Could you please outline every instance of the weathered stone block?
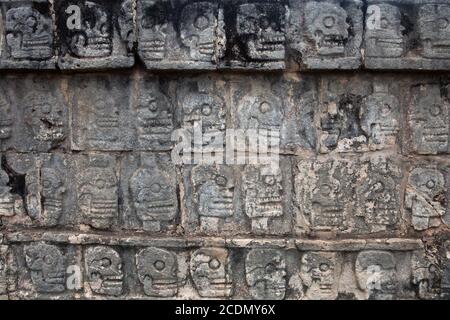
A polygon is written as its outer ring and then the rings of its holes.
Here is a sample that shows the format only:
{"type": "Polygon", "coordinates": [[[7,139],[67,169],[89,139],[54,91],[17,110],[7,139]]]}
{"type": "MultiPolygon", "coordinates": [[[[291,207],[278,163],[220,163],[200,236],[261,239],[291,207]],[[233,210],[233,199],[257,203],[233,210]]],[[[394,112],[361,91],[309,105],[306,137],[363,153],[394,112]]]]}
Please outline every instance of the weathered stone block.
{"type": "Polygon", "coordinates": [[[292,25],[289,36],[289,42],[293,52],[293,59],[299,64],[301,69],[358,69],[361,65],[361,54],[360,50],[363,37],[363,2],[359,0],[337,0],[315,1],[304,0],[292,3],[293,9],[291,20],[292,25]]]}
{"type": "Polygon", "coordinates": [[[57,57],[57,43],[55,33],[54,23],[51,8],[51,2],[47,0],[29,0],[25,1],[17,0],[2,0],[0,3],[1,8],[0,13],[0,69],[55,69],[57,57]]]}
{"type": "Polygon", "coordinates": [[[450,12],[450,5],[444,1],[424,1],[420,0],[394,1],[367,0],[364,42],[365,59],[364,64],[366,68],[371,69],[443,70],[449,70],[450,47],[448,41],[450,33],[450,29],[447,19],[450,12]]]}
{"type": "Polygon", "coordinates": [[[61,42],[60,55],[58,62],[58,67],[65,70],[82,69],[103,69],[132,67],[134,63],[133,49],[134,41],[134,0],[113,1],[101,0],[88,1],[80,0],[63,0],[55,2],[56,23],[59,38],[61,42]]]}

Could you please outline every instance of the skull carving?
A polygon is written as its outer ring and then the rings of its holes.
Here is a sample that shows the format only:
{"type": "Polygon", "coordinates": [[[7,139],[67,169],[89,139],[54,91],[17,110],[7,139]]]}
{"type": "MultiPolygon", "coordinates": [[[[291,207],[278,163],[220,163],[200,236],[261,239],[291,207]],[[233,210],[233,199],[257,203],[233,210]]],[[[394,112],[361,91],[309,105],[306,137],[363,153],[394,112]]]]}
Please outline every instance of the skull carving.
{"type": "Polygon", "coordinates": [[[41,142],[59,142],[65,139],[66,135],[64,116],[64,106],[54,97],[50,95],[46,95],[44,100],[41,95],[33,95],[26,97],[24,101],[29,104],[25,106],[25,122],[31,130],[33,134],[33,138],[41,142]]]}
{"type": "Polygon", "coordinates": [[[444,175],[439,170],[428,168],[415,168],[410,174],[406,191],[406,195],[405,206],[411,211],[412,217],[412,224],[416,230],[425,230],[431,227],[436,227],[440,225],[441,219],[445,214],[448,198],[447,200],[445,181],[444,175]]]}
{"type": "Polygon", "coordinates": [[[65,289],[66,260],[59,248],[53,245],[41,244],[32,244],[24,248],[26,264],[30,272],[32,282],[37,292],[44,293],[56,293],[63,292],[65,289]]]}
{"type": "Polygon", "coordinates": [[[403,35],[405,29],[401,23],[401,15],[400,10],[398,7],[388,4],[381,3],[373,6],[368,6],[367,10],[367,14],[369,17],[366,22],[365,47],[366,51],[366,56],[371,57],[393,58],[402,56],[405,50],[405,41],[403,35]]]}
{"type": "Polygon", "coordinates": [[[240,126],[244,129],[250,129],[271,130],[278,133],[281,129],[282,117],[282,101],[273,95],[264,94],[259,96],[250,96],[246,97],[241,101],[239,109],[240,111],[240,126]]]}
{"type": "Polygon", "coordinates": [[[194,184],[196,187],[196,193],[198,196],[198,210],[200,218],[200,226],[202,230],[207,231],[216,232],[220,229],[219,225],[220,221],[233,216],[234,212],[233,207],[234,192],[235,182],[233,172],[230,167],[223,166],[219,166],[214,168],[198,167],[194,169],[193,174],[194,184]]]}
{"type": "Polygon", "coordinates": [[[13,119],[11,115],[11,110],[10,105],[5,96],[4,96],[2,91],[0,91],[0,143],[5,140],[9,139],[10,138],[12,133],[13,119]]]}
{"type": "Polygon", "coordinates": [[[286,39],[285,35],[286,13],[286,8],[280,4],[274,3],[258,3],[256,4],[244,4],[239,6],[237,14],[237,32],[244,47],[247,55],[250,59],[263,61],[278,60],[284,60],[285,56],[285,45],[286,39]]]}
{"type": "Polygon", "coordinates": [[[268,227],[269,219],[282,216],[283,215],[282,200],[282,191],[283,189],[281,183],[282,178],[280,170],[275,171],[269,167],[263,167],[259,168],[255,167],[247,167],[245,174],[245,202],[246,214],[252,221],[252,230],[256,232],[263,231],[267,231],[268,227]]]}
{"type": "Polygon", "coordinates": [[[355,269],[358,286],[366,293],[366,299],[381,300],[389,300],[393,299],[398,289],[398,281],[396,273],[396,262],[392,253],[384,251],[363,251],[358,254],[355,266],[355,269]]]}
{"type": "Polygon", "coordinates": [[[157,168],[150,169],[138,169],[133,175],[130,181],[130,186],[136,212],[138,217],[143,223],[143,230],[157,232],[161,231],[161,223],[171,221],[176,217],[177,211],[177,197],[175,187],[175,178],[168,172],[164,172],[157,168]]]}
{"type": "Polygon", "coordinates": [[[209,2],[195,2],[186,5],[181,12],[180,25],[181,40],[184,45],[189,48],[190,58],[195,61],[213,62],[215,51],[215,44],[216,28],[218,23],[217,18],[217,5],[209,2]]]}
{"type": "Polygon", "coordinates": [[[10,52],[11,58],[16,59],[45,60],[50,59],[53,55],[53,44],[52,19],[33,8],[29,7],[10,8],[6,14],[6,42],[10,52]]]}
{"type": "Polygon", "coordinates": [[[345,52],[345,46],[349,36],[348,30],[350,26],[347,22],[348,15],[344,9],[338,5],[332,3],[311,1],[306,4],[305,15],[305,24],[307,28],[307,37],[311,40],[315,42],[316,48],[319,55],[343,55],[345,52]]]}
{"type": "Polygon", "coordinates": [[[120,13],[118,19],[120,30],[120,34],[122,39],[127,43],[129,52],[133,49],[135,39],[134,28],[134,24],[133,7],[134,5],[132,0],[125,0],[121,6],[120,13]]]}
{"type": "Polygon", "coordinates": [[[399,102],[397,98],[389,93],[386,85],[374,85],[374,93],[365,99],[364,98],[361,120],[361,125],[364,132],[370,137],[370,141],[375,144],[394,143],[399,129],[399,102]]]}
{"type": "Polygon", "coordinates": [[[174,253],[158,248],[147,248],[142,250],[138,253],[136,258],[139,281],[143,284],[144,291],[146,295],[156,297],[172,297],[177,295],[180,282],[178,278],[178,264],[176,255],[174,253]]]}
{"type": "Polygon", "coordinates": [[[138,49],[144,60],[156,60],[154,61],[162,60],[166,57],[167,51],[167,40],[170,22],[169,18],[170,10],[169,3],[152,0],[143,0],[140,4],[141,6],[142,16],[138,26],[139,30],[139,38],[138,49]]]}
{"type": "Polygon", "coordinates": [[[303,255],[302,260],[300,276],[304,285],[307,287],[306,296],[308,299],[315,300],[317,299],[332,300],[336,299],[338,294],[338,278],[340,274],[340,265],[337,260],[337,254],[330,252],[308,252],[303,255]]]}
{"type": "Polygon", "coordinates": [[[122,259],[117,251],[112,248],[101,246],[86,248],[85,255],[85,261],[88,283],[91,289],[94,293],[102,295],[117,296],[121,295],[123,291],[123,282],[122,259]]]}
{"type": "Polygon", "coordinates": [[[81,12],[82,17],[81,30],[76,30],[73,32],[69,32],[70,36],[70,50],[73,55],[80,58],[101,58],[110,56],[112,52],[112,24],[111,19],[105,9],[100,5],[94,2],[86,1],[81,12]]]}
{"type": "Polygon", "coordinates": [[[251,296],[255,299],[262,300],[280,300],[284,299],[286,290],[286,270],[285,257],[281,251],[272,249],[253,249],[248,254],[245,261],[246,282],[247,282],[251,296]]]}
{"type": "Polygon", "coordinates": [[[92,227],[99,229],[106,229],[110,228],[118,214],[118,195],[117,178],[115,173],[111,168],[103,167],[91,167],[82,172],[78,198],[80,210],[92,227]]]}
{"type": "Polygon", "coordinates": [[[393,178],[381,173],[374,172],[370,176],[369,180],[360,200],[365,209],[364,217],[366,222],[374,232],[379,231],[386,230],[386,228],[394,226],[398,221],[399,202],[397,198],[396,183],[393,178]]]}
{"type": "Polygon", "coordinates": [[[422,55],[427,58],[435,58],[446,59],[450,58],[450,5],[446,4],[425,4],[420,7],[419,11],[418,26],[419,36],[423,46],[423,50],[422,55]]]}
{"type": "Polygon", "coordinates": [[[0,170],[0,217],[3,216],[10,217],[8,216],[13,216],[15,213],[14,202],[14,198],[11,192],[12,190],[10,186],[9,185],[9,177],[6,173],[6,172],[1,169],[0,170]]]}
{"type": "Polygon", "coordinates": [[[42,188],[41,195],[42,199],[41,203],[43,208],[42,224],[46,226],[53,226],[57,225],[63,211],[63,203],[64,195],[66,191],[65,187],[65,183],[61,177],[61,173],[54,169],[50,168],[44,168],[41,170],[42,184],[42,188]]]}
{"type": "Polygon", "coordinates": [[[312,191],[311,198],[310,219],[312,228],[318,230],[331,230],[337,228],[344,228],[346,223],[344,212],[344,202],[342,190],[340,182],[329,174],[327,171],[318,172],[317,183],[312,191]]]}
{"type": "Polygon", "coordinates": [[[171,103],[167,97],[155,90],[150,90],[142,93],[139,97],[137,107],[137,123],[138,139],[144,143],[147,142],[155,143],[161,146],[169,144],[171,140],[171,135],[174,128],[173,119],[173,108],[171,103]]]}
{"type": "Polygon", "coordinates": [[[91,141],[102,142],[113,142],[117,141],[120,135],[120,129],[119,131],[120,121],[120,117],[119,110],[115,101],[113,97],[110,97],[99,99],[94,102],[90,108],[94,110],[89,113],[90,131],[90,135],[89,137],[91,141]]]}
{"type": "Polygon", "coordinates": [[[214,298],[222,297],[223,298],[232,296],[232,277],[229,253],[227,249],[217,248],[203,248],[195,251],[191,254],[190,269],[193,282],[198,293],[201,297],[214,298]]]}
{"type": "Polygon", "coordinates": [[[412,132],[413,149],[420,154],[436,154],[446,152],[448,148],[449,132],[449,103],[441,97],[441,90],[439,85],[435,84],[431,84],[413,88],[412,93],[413,93],[412,104],[408,120],[412,132]]]}
{"type": "Polygon", "coordinates": [[[418,287],[418,294],[419,298],[424,299],[434,299],[439,297],[439,287],[441,278],[439,270],[435,261],[423,251],[415,251],[411,258],[412,277],[413,275],[412,283],[418,287]]]}

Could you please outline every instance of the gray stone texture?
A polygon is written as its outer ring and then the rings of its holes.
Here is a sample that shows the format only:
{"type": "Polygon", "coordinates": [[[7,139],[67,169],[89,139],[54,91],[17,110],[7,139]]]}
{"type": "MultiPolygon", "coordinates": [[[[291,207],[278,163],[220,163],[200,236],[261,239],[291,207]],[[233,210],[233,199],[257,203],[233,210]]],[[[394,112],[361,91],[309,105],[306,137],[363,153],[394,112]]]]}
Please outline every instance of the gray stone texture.
{"type": "Polygon", "coordinates": [[[371,299],[450,299],[450,74],[450,2],[445,0],[295,0],[201,0],[91,0],[0,0],[0,167],[0,299],[237,299],[272,300],[371,299]],[[260,139],[265,130],[271,130],[270,138],[279,139],[279,167],[249,161],[262,154],[260,139]],[[213,165],[198,163],[210,151],[215,151],[213,165]],[[200,133],[203,138],[184,142],[179,139],[200,133]],[[175,155],[191,161],[180,166],[175,155]],[[232,129],[238,130],[234,139],[228,139],[232,129]],[[246,156],[242,162],[232,155],[246,156]]]}

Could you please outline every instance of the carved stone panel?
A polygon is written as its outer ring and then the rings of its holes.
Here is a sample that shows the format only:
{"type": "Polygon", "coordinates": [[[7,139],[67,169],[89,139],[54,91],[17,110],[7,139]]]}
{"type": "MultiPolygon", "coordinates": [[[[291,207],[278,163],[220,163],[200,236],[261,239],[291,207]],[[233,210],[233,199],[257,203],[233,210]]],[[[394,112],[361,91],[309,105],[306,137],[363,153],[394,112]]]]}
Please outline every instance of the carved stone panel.
{"type": "Polygon", "coordinates": [[[51,1],[44,0],[11,1],[3,0],[0,3],[1,8],[0,13],[0,30],[2,34],[0,36],[0,68],[9,69],[56,69],[57,52],[55,31],[51,8],[51,1]]]}
{"type": "Polygon", "coordinates": [[[56,23],[61,44],[61,51],[57,66],[61,69],[101,69],[130,67],[134,65],[133,49],[134,35],[133,1],[129,0],[116,1],[98,0],[89,1],[81,0],[64,0],[55,2],[56,23]]]}

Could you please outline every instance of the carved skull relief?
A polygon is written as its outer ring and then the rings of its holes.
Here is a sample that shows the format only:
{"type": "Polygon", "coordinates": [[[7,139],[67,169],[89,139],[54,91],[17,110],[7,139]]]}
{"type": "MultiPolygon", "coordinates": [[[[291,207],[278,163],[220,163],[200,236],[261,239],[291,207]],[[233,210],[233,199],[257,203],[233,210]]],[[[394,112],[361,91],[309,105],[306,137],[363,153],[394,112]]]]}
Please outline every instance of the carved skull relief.
{"type": "Polygon", "coordinates": [[[43,96],[31,94],[24,99],[25,103],[25,122],[31,130],[34,139],[43,142],[58,142],[64,140],[66,136],[66,133],[64,117],[64,106],[54,97],[50,95],[46,95],[44,100],[43,96]]]}
{"type": "Polygon", "coordinates": [[[115,173],[111,168],[105,167],[90,167],[81,173],[81,182],[78,188],[78,195],[79,207],[83,215],[91,225],[93,227],[99,229],[108,229],[113,224],[118,212],[118,193],[117,178],[115,173]]]}
{"type": "Polygon", "coordinates": [[[183,98],[182,105],[182,121],[184,127],[192,127],[197,122],[202,121],[202,133],[211,133],[225,131],[226,125],[226,109],[224,100],[219,96],[209,90],[200,89],[199,92],[190,93],[183,98]]]}
{"type": "Polygon", "coordinates": [[[140,53],[144,59],[157,61],[165,58],[168,50],[168,34],[170,21],[169,20],[170,8],[167,2],[163,2],[152,0],[142,0],[140,6],[141,4],[142,17],[138,26],[139,30],[139,39],[138,48],[140,53]]]}
{"type": "Polygon", "coordinates": [[[118,252],[112,248],[101,246],[86,248],[85,255],[85,265],[87,276],[87,281],[92,291],[97,294],[103,295],[118,296],[122,294],[123,290],[123,282],[122,259],[118,252]]]}
{"type": "Polygon", "coordinates": [[[163,145],[170,143],[171,139],[171,135],[174,128],[173,119],[173,108],[171,103],[166,96],[156,90],[147,90],[139,96],[136,108],[137,116],[137,121],[138,139],[144,142],[154,142],[163,145]]]}
{"type": "Polygon", "coordinates": [[[216,232],[220,230],[219,222],[233,216],[234,212],[234,208],[233,201],[234,197],[235,179],[233,173],[232,168],[225,166],[220,166],[208,168],[202,166],[194,169],[192,174],[198,200],[198,211],[200,222],[200,228],[205,231],[216,232]]]}
{"type": "Polygon", "coordinates": [[[418,25],[419,37],[422,43],[423,49],[422,56],[429,58],[435,58],[446,59],[450,58],[450,5],[446,4],[425,4],[420,7],[419,12],[418,25]]]}
{"type": "Polygon", "coordinates": [[[9,139],[12,135],[13,117],[12,117],[10,105],[6,98],[6,97],[2,91],[0,91],[0,144],[5,140],[9,139]]]}
{"type": "Polygon", "coordinates": [[[19,7],[10,9],[6,12],[6,41],[11,57],[14,59],[47,60],[53,56],[53,34],[52,19],[48,16],[31,7],[19,7]]]}
{"type": "Polygon", "coordinates": [[[157,297],[172,297],[177,295],[180,282],[178,278],[178,267],[177,256],[172,252],[163,249],[155,248],[147,248],[142,250],[137,254],[136,261],[139,281],[143,284],[143,288],[146,295],[157,297]]]}
{"type": "Polygon", "coordinates": [[[310,1],[306,4],[305,15],[305,24],[307,28],[307,37],[315,43],[318,54],[326,56],[329,55],[343,55],[345,52],[345,45],[349,37],[347,18],[348,18],[347,12],[341,6],[327,2],[320,2],[310,1]]]}
{"type": "Polygon", "coordinates": [[[269,219],[282,216],[283,215],[282,200],[282,179],[281,172],[273,170],[269,166],[259,167],[248,166],[245,171],[244,175],[245,183],[244,187],[245,193],[245,204],[246,214],[252,221],[252,230],[255,232],[268,231],[269,225],[269,219]]]}
{"type": "Polygon", "coordinates": [[[437,154],[447,151],[449,142],[449,104],[441,95],[441,90],[439,84],[429,84],[412,88],[412,96],[408,121],[410,127],[412,132],[412,139],[414,151],[420,154],[437,154]]]}
{"type": "Polygon", "coordinates": [[[429,256],[423,251],[415,251],[411,257],[412,279],[412,283],[418,287],[418,292],[419,298],[424,299],[434,299],[439,297],[439,289],[441,277],[439,273],[439,269],[433,257],[429,256]]]}
{"type": "Polygon", "coordinates": [[[398,99],[389,93],[387,86],[380,84],[374,85],[374,90],[373,94],[366,98],[363,102],[361,121],[362,130],[369,136],[369,142],[376,144],[394,144],[396,139],[397,134],[400,129],[399,124],[399,109],[400,105],[398,99]]]}
{"type": "Polygon", "coordinates": [[[0,170],[0,217],[3,216],[12,216],[15,214],[14,203],[14,198],[11,192],[12,190],[10,186],[9,185],[9,177],[6,172],[1,169],[0,170]]]}
{"type": "Polygon", "coordinates": [[[99,4],[87,0],[81,10],[81,26],[80,30],[74,30],[74,32],[70,32],[70,43],[69,45],[71,53],[78,58],[99,58],[111,56],[112,51],[112,21],[105,8],[99,4]]]}
{"type": "Polygon", "coordinates": [[[90,105],[89,114],[89,132],[90,130],[89,139],[92,141],[105,142],[113,142],[118,140],[120,135],[119,125],[120,127],[120,118],[119,109],[116,102],[113,97],[109,96],[109,97],[96,100],[90,105]]]}
{"type": "Polygon", "coordinates": [[[286,39],[285,35],[286,19],[286,8],[280,4],[276,3],[256,3],[254,4],[244,4],[239,6],[236,19],[237,27],[237,32],[245,48],[245,52],[248,57],[253,60],[267,61],[274,60],[284,60],[285,56],[285,45],[286,39]]]}
{"type": "Polygon", "coordinates": [[[425,230],[432,227],[438,227],[441,223],[441,219],[445,214],[448,201],[444,174],[437,170],[430,168],[416,168],[411,171],[408,181],[406,192],[405,207],[411,211],[413,227],[417,230],[425,230]]]}
{"type": "Polygon", "coordinates": [[[198,294],[202,297],[212,298],[221,297],[223,298],[231,296],[233,287],[229,253],[227,249],[217,248],[202,248],[193,252],[191,256],[190,267],[192,279],[198,294]]]}
{"type": "Polygon", "coordinates": [[[127,43],[128,50],[131,51],[133,48],[135,39],[134,22],[135,17],[134,16],[134,5],[133,0],[125,0],[121,5],[120,13],[118,18],[118,22],[119,26],[121,39],[127,43]]]}
{"type": "Polygon", "coordinates": [[[399,7],[388,4],[380,3],[378,4],[368,6],[367,11],[365,42],[366,55],[369,57],[375,57],[390,58],[399,57],[403,55],[405,50],[405,42],[403,34],[405,29],[401,22],[401,15],[399,7]]]}
{"type": "Polygon", "coordinates": [[[161,231],[161,223],[171,221],[176,217],[177,211],[177,196],[175,186],[175,178],[168,172],[164,172],[160,169],[154,168],[149,169],[141,168],[134,173],[130,181],[130,187],[137,216],[143,222],[143,230],[157,232],[161,231]]]}
{"type": "Polygon", "coordinates": [[[337,257],[337,253],[329,252],[308,252],[303,255],[301,262],[301,269],[300,276],[304,285],[307,287],[306,296],[308,299],[315,300],[320,299],[333,300],[337,298],[338,290],[338,278],[340,274],[340,263],[337,257]]]}
{"type": "Polygon", "coordinates": [[[286,266],[284,254],[281,251],[273,249],[253,249],[248,254],[245,261],[245,267],[246,279],[251,295],[254,299],[273,300],[280,300],[284,299],[286,290],[286,266]]]}
{"type": "Polygon", "coordinates": [[[50,168],[43,168],[41,171],[42,186],[41,197],[42,198],[41,203],[43,207],[42,215],[42,224],[46,226],[53,226],[57,225],[60,218],[63,212],[63,205],[64,195],[66,192],[65,183],[63,180],[61,173],[57,170],[50,168]]]}
{"type": "Polygon", "coordinates": [[[395,257],[394,257],[392,253],[384,251],[361,251],[356,258],[355,270],[358,286],[366,293],[366,299],[383,300],[393,299],[398,289],[398,283],[395,257]]]}
{"type": "Polygon", "coordinates": [[[65,283],[66,261],[61,251],[57,246],[44,244],[33,244],[25,246],[24,250],[26,263],[30,273],[32,282],[37,292],[46,293],[54,293],[63,292],[65,289],[65,283]]]}
{"type": "Polygon", "coordinates": [[[217,5],[211,2],[195,2],[186,5],[181,12],[180,23],[180,34],[182,43],[189,49],[190,58],[195,61],[200,61],[211,62],[214,60],[217,22],[217,5]]]}

